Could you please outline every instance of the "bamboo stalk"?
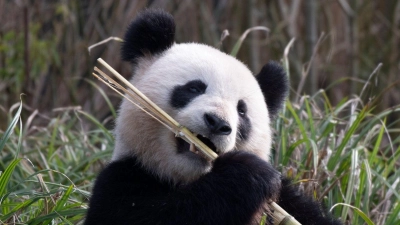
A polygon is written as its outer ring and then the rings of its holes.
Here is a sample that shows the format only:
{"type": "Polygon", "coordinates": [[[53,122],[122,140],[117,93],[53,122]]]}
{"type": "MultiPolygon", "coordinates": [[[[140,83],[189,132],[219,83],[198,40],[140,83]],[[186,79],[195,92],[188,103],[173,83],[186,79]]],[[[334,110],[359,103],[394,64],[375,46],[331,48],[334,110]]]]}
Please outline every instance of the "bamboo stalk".
{"type": "Polygon", "coordinates": [[[289,214],[276,203],[275,202],[271,202],[270,204],[272,209],[274,210],[273,215],[274,221],[274,225],[301,225],[294,217],[289,214]]]}
{"type": "MultiPolygon", "coordinates": [[[[120,81],[128,87],[128,90],[95,66],[94,70],[97,73],[93,73],[93,75],[119,94],[135,105],[175,133],[175,135],[185,140],[190,144],[194,144],[209,160],[214,160],[219,156],[201,141],[185,127],[181,125],[153,102],[115,70],[102,59],[98,57],[98,62],[106,68],[120,81]]],[[[277,204],[274,201],[268,204],[271,208],[273,212],[271,216],[274,218],[274,225],[302,225],[277,204]]]]}

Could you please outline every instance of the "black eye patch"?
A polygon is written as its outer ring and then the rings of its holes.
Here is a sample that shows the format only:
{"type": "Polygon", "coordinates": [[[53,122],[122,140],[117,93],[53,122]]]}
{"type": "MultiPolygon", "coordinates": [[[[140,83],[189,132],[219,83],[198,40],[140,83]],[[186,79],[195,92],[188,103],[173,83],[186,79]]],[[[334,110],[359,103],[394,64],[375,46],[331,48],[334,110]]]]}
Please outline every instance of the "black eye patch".
{"type": "Polygon", "coordinates": [[[238,114],[239,116],[239,120],[238,131],[237,135],[239,139],[243,140],[247,140],[250,134],[251,130],[251,124],[250,120],[247,115],[247,107],[246,103],[242,100],[239,100],[237,107],[238,114]]]}
{"type": "Polygon", "coordinates": [[[183,108],[195,98],[200,95],[204,94],[207,87],[205,83],[200,80],[193,80],[183,85],[175,86],[172,92],[170,100],[170,104],[174,107],[177,108],[183,108]]]}

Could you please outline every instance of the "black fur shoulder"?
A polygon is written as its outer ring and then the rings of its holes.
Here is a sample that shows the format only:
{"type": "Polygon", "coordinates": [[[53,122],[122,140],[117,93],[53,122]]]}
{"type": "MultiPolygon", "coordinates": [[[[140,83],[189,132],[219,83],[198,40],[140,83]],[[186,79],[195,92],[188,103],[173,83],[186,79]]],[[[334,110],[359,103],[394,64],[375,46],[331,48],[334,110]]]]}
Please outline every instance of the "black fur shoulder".
{"type": "Polygon", "coordinates": [[[144,54],[155,54],[163,52],[172,46],[174,42],[175,30],[175,25],[173,17],[169,14],[161,10],[153,10],[145,10],[137,16],[137,18],[132,21],[125,34],[124,41],[122,45],[121,54],[123,60],[133,62],[131,63],[136,63],[137,59],[144,56],[144,54]]]}

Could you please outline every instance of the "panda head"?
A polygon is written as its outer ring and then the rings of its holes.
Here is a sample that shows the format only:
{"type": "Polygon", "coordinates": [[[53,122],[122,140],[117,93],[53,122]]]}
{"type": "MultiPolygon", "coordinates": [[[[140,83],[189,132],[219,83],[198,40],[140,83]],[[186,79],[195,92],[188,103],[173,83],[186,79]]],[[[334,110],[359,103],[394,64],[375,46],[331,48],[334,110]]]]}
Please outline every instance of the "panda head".
{"type": "MultiPolygon", "coordinates": [[[[271,122],[281,108],[288,91],[288,80],[283,70],[278,64],[273,62],[266,64],[258,75],[254,76],[250,70],[242,63],[236,59],[216,49],[203,44],[191,43],[174,44],[175,23],[171,15],[159,10],[148,10],[141,13],[128,27],[121,50],[123,59],[133,64],[133,76],[130,81],[149,98],[181,124],[197,135],[202,141],[218,154],[222,154],[230,151],[237,150],[249,151],[268,161],[270,153],[272,135],[270,126],[271,122]]],[[[113,160],[121,160],[125,158],[134,156],[145,169],[163,179],[176,183],[186,183],[196,179],[211,169],[212,163],[201,156],[189,151],[189,144],[179,138],[172,132],[128,101],[124,100],[121,105],[115,129],[116,143],[113,160]]]]}

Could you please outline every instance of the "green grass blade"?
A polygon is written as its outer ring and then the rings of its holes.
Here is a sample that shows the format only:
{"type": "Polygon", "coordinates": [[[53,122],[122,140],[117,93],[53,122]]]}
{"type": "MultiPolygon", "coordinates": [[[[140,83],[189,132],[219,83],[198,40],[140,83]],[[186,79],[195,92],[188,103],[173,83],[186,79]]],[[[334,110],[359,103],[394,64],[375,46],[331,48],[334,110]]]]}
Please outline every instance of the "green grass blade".
{"type": "Polygon", "coordinates": [[[293,152],[296,148],[297,147],[301,144],[302,144],[308,141],[308,139],[302,139],[295,142],[296,143],[291,144],[285,155],[284,154],[282,162],[284,165],[288,164],[289,161],[293,152]]]}
{"type": "Polygon", "coordinates": [[[20,126],[19,133],[18,142],[17,149],[15,154],[14,159],[17,159],[18,156],[20,151],[21,151],[22,140],[23,128],[22,124],[22,120],[20,118],[19,122],[20,126]]]}
{"type": "Polygon", "coordinates": [[[335,154],[331,157],[328,163],[328,169],[332,172],[337,165],[340,159],[342,152],[348,143],[352,136],[355,132],[359,126],[361,122],[365,117],[367,112],[367,107],[364,107],[361,111],[357,116],[352,124],[346,133],[342,141],[339,146],[336,150],[335,154]]]}
{"type": "Polygon", "coordinates": [[[325,137],[329,137],[329,136],[333,129],[337,124],[337,123],[330,115],[326,120],[326,121],[321,128],[323,128],[321,133],[318,139],[318,141],[325,137]]]}
{"type": "MultiPolygon", "coordinates": [[[[399,191],[394,189],[390,183],[388,182],[386,178],[381,175],[381,174],[374,170],[371,170],[374,176],[378,178],[381,182],[382,183],[387,186],[388,189],[391,190],[396,197],[399,202],[400,200],[400,193],[399,191]]],[[[380,188],[382,188],[381,186],[380,188]]]]}
{"type": "MultiPolygon", "coordinates": [[[[295,111],[290,102],[288,102],[287,105],[287,107],[289,111],[294,118],[299,128],[303,138],[305,140],[309,140],[307,133],[305,128],[301,120],[295,111]]],[[[309,141],[308,141],[305,143],[306,145],[308,151],[311,148],[310,143],[309,141]]]]}
{"type": "Polygon", "coordinates": [[[70,185],[66,192],[63,195],[59,201],[57,201],[57,203],[55,207],[54,206],[54,211],[57,211],[62,210],[62,209],[67,202],[74,188],[74,186],[72,185],[70,185]]]}
{"type": "Polygon", "coordinates": [[[26,208],[34,203],[40,199],[42,198],[38,197],[35,197],[37,198],[32,198],[25,201],[20,204],[19,204],[13,208],[10,212],[5,215],[0,217],[0,221],[4,221],[9,219],[11,217],[17,212],[26,208]]]}
{"type": "MultiPolygon", "coordinates": [[[[345,197],[345,204],[350,204],[352,200],[354,188],[355,188],[355,182],[357,175],[356,176],[356,171],[358,164],[358,149],[354,149],[352,150],[351,163],[351,167],[349,173],[349,180],[347,184],[347,189],[345,197]]],[[[341,218],[344,222],[347,217],[349,207],[343,207],[342,214],[341,218]]]]}
{"type": "Polygon", "coordinates": [[[69,225],[73,225],[73,223],[72,223],[65,218],[66,217],[60,217],[61,220],[65,223],[69,225]]]}
{"type": "Polygon", "coordinates": [[[19,120],[22,109],[22,99],[21,102],[16,114],[14,116],[10,124],[3,135],[0,140],[0,152],[1,152],[10,136],[14,129],[16,125],[18,120],[19,120]]]}
{"type": "Polygon", "coordinates": [[[87,82],[97,89],[102,96],[106,102],[106,103],[110,110],[114,118],[118,117],[117,116],[116,110],[115,109],[109,98],[102,88],[94,82],[92,80],[86,79],[84,80],[87,82]]]}
{"type": "Polygon", "coordinates": [[[386,222],[387,225],[390,225],[398,223],[400,220],[400,204],[397,204],[397,205],[393,210],[389,216],[386,222]]]}
{"type": "Polygon", "coordinates": [[[86,213],[87,209],[75,208],[76,209],[71,209],[55,212],[50,213],[46,215],[37,217],[28,222],[28,225],[36,225],[48,220],[51,220],[56,218],[72,216],[81,216],[83,217],[86,213]]]}
{"type": "Polygon", "coordinates": [[[102,124],[95,118],[91,115],[83,111],[79,110],[77,112],[83,115],[87,118],[92,122],[105,133],[107,138],[108,136],[109,141],[111,141],[113,140],[113,136],[109,130],[102,125],[104,124],[102,124]]]}
{"type": "Polygon", "coordinates": [[[316,174],[318,170],[317,167],[318,169],[318,161],[319,157],[317,144],[311,139],[308,139],[308,140],[311,145],[311,149],[313,153],[313,157],[312,155],[313,161],[313,168],[314,174],[316,174]]]}
{"type": "Polygon", "coordinates": [[[4,200],[3,197],[6,193],[6,188],[10,178],[15,168],[21,160],[22,159],[14,159],[8,166],[2,174],[1,173],[0,180],[0,205],[3,200],[4,200]]]}
{"type": "Polygon", "coordinates": [[[311,133],[311,138],[312,140],[316,140],[316,136],[315,127],[313,119],[313,115],[311,110],[309,101],[306,97],[305,102],[306,110],[309,124],[309,128],[311,133]]]}
{"type": "Polygon", "coordinates": [[[344,208],[350,208],[354,210],[354,212],[355,212],[369,225],[375,225],[375,224],[366,214],[356,207],[343,203],[338,203],[333,206],[332,207],[330,211],[337,206],[342,205],[340,206],[344,206],[344,208]]]}
{"type": "Polygon", "coordinates": [[[400,145],[395,152],[395,156],[394,154],[389,160],[388,166],[385,168],[385,172],[383,174],[384,177],[386,177],[394,171],[399,170],[396,167],[396,163],[397,165],[399,158],[400,160],[400,145]]]}
{"type": "Polygon", "coordinates": [[[48,148],[47,159],[49,160],[55,151],[55,144],[58,131],[58,127],[59,119],[57,118],[54,123],[53,128],[51,133],[50,142],[48,146],[48,148]]]}
{"type": "Polygon", "coordinates": [[[383,135],[385,130],[386,118],[385,118],[383,122],[383,124],[381,128],[376,141],[375,144],[374,148],[369,158],[369,163],[370,165],[374,165],[374,164],[377,160],[377,153],[381,144],[383,135]]]}
{"type": "MultiPolygon", "coordinates": [[[[57,202],[52,211],[57,213],[57,212],[62,210],[64,206],[67,202],[69,197],[71,194],[73,190],[73,185],[70,185],[66,192],[63,195],[57,202]]],[[[53,221],[49,220],[47,220],[42,223],[44,225],[50,224],[49,223],[53,221]]]]}

